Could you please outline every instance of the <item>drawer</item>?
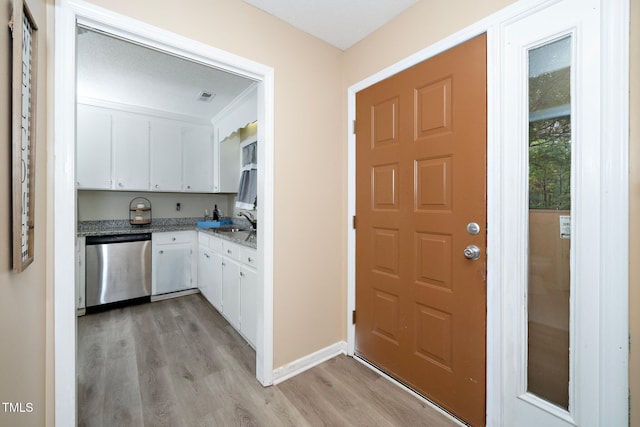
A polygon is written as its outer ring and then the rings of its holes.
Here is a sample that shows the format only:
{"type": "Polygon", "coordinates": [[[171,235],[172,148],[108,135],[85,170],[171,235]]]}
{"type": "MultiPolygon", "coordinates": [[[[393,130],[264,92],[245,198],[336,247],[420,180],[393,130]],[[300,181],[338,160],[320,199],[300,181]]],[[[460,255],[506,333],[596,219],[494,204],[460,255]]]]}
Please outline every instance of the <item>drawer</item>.
{"type": "Polygon", "coordinates": [[[256,268],[256,257],[257,251],[253,249],[244,247],[240,247],[240,262],[249,266],[253,268],[256,268]]]}
{"type": "Polygon", "coordinates": [[[240,261],[240,252],[241,246],[238,245],[224,240],[223,245],[223,252],[222,250],[223,255],[227,257],[235,260],[240,261]]]}
{"type": "Polygon", "coordinates": [[[207,247],[210,249],[220,253],[223,253],[223,239],[214,236],[208,235],[208,243],[207,247]]]}
{"type": "Polygon", "coordinates": [[[185,243],[190,243],[194,242],[195,238],[194,232],[196,231],[189,230],[185,231],[165,232],[157,232],[152,234],[153,243],[158,244],[185,243]]]}
{"type": "Polygon", "coordinates": [[[210,238],[206,233],[202,232],[198,232],[198,241],[199,245],[204,246],[208,248],[210,247],[210,238]]]}

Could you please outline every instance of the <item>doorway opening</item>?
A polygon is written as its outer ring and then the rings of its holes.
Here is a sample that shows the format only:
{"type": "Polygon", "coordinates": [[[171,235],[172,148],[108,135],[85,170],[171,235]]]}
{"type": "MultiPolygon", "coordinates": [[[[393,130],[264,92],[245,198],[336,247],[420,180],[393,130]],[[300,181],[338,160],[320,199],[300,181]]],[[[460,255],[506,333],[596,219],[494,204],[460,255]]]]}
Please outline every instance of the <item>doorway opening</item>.
{"type": "Polygon", "coordinates": [[[127,40],[257,82],[258,122],[257,138],[261,144],[258,156],[258,181],[257,196],[260,201],[258,239],[257,269],[260,273],[258,279],[258,328],[256,342],[256,378],[264,385],[272,384],[273,362],[272,358],[273,242],[273,100],[274,75],[271,68],[203,44],[79,1],[62,0],[56,9],[56,50],[54,78],[55,83],[54,118],[55,123],[53,172],[55,184],[53,207],[54,216],[53,225],[54,233],[53,250],[55,254],[53,276],[55,292],[54,300],[55,409],[56,425],[75,425],[76,335],[75,276],[74,271],[76,224],[77,219],[75,145],[76,123],[76,24],[100,30],[127,40]]]}

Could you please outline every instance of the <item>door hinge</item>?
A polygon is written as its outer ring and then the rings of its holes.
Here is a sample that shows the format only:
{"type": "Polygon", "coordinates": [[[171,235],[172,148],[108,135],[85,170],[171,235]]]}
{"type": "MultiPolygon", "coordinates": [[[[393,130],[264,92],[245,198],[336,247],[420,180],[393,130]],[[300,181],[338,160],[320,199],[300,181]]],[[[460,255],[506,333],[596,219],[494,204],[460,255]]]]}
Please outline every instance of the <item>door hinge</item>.
{"type": "Polygon", "coordinates": [[[356,215],[353,215],[352,218],[352,228],[355,229],[356,229],[356,215]]]}
{"type": "Polygon", "coordinates": [[[356,121],[354,118],[353,123],[353,133],[355,136],[356,132],[356,121]]]}
{"type": "Polygon", "coordinates": [[[354,309],[352,312],[352,324],[355,324],[356,322],[356,312],[354,309]]]}

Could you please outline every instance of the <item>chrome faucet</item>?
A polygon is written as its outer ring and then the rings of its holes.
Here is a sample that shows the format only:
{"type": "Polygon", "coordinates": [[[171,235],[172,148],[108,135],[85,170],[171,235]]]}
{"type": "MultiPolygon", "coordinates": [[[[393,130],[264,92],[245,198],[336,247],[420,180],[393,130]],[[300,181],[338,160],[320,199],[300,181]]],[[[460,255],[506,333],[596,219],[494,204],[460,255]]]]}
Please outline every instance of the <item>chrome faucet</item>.
{"type": "Polygon", "coordinates": [[[242,216],[244,217],[249,221],[251,225],[253,230],[256,230],[257,228],[257,220],[255,219],[254,218],[252,214],[247,212],[242,212],[238,213],[239,218],[240,217],[242,216]]]}

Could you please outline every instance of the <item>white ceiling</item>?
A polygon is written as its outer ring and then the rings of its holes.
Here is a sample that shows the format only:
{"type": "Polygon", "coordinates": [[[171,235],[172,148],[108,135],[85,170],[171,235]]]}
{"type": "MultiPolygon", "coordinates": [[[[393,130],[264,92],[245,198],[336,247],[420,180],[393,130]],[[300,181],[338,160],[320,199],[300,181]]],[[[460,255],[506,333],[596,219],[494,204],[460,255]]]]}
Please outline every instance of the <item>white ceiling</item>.
{"type": "Polygon", "coordinates": [[[285,21],[297,28],[314,36],[344,51],[388,22],[414,4],[418,0],[244,0],[244,1],[285,21]]]}
{"type": "MultiPolygon", "coordinates": [[[[77,47],[77,94],[80,99],[87,98],[178,114],[202,120],[210,120],[254,82],[236,75],[125,41],[88,28],[78,28],[77,47]],[[211,102],[197,101],[198,96],[203,90],[213,92],[215,96],[211,102]]],[[[308,33],[344,50],[348,48],[389,21],[416,2],[418,0],[243,0],[273,15],[308,33]]]]}
{"type": "Polygon", "coordinates": [[[79,98],[89,98],[182,115],[204,120],[209,120],[252,84],[252,80],[135,44],[94,31],[79,27],[77,42],[77,93],[79,98]],[[215,96],[211,102],[197,101],[198,95],[204,90],[213,92],[215,96]]]}

